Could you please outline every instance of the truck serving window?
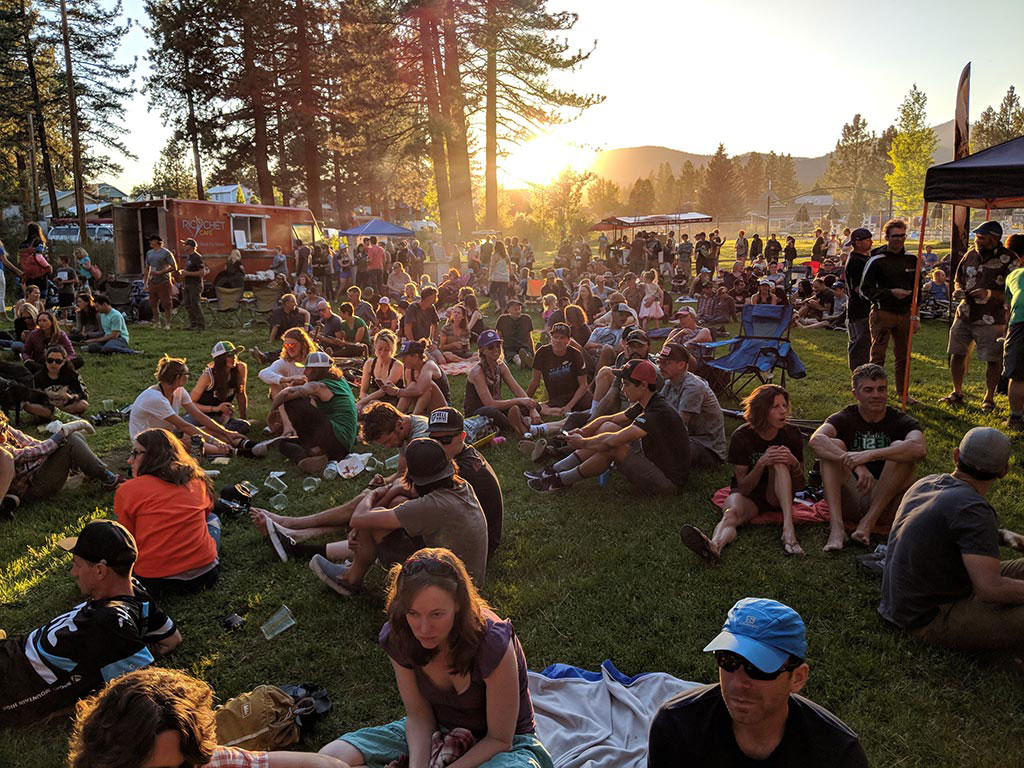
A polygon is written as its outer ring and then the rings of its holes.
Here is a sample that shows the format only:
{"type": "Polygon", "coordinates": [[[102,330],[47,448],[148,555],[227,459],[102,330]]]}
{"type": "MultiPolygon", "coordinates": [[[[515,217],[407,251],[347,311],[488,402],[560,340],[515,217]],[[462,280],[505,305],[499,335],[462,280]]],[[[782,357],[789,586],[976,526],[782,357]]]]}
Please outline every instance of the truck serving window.
{"type": "Polygon", "coordinates": [[[237,238],[235,234],[240,232],[244,234],[246,246],[251,247],[265,247],[267,242],[266,231],[266,216],[254,215],[231,214],[232,241],[236,242],[237,238]]]}

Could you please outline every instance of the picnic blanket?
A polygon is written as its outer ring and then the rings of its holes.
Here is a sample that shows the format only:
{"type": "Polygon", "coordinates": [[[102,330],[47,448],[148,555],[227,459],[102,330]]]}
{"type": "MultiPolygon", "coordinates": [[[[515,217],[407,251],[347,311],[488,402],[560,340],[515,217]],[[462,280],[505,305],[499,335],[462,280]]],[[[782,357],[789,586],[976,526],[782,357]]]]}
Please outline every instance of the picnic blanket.
{"type": "Polygon", "coordinates": [[[479,356],[476,354],[465,360],[455,362],[442,364],[440,367],[445,374],[449,376],[460,375],[468,375],[471,370],[479,361],[479,356]]]}
{"type": "Polygon", "coordinates": [[[538,673],[528,672],[530,692],[535,712],[538,736],[550,753],[556,768],[646,768],[649,723],[664,701],[700,684],[681,680],[665,673],[651,673],[628,677],[616,669],[610,660],[605,660],[597,673],[564,664],[555,664],[538,673]]]}
{"type": "MultiPolygon", "coordinates": [[[[827,501],[823,499],[813,504],[794,498],[793,503],[793,511],[794,523],[828,523],[830,519],[830,509],[827,501]]],[[[763,512],[752,520],[750,524],[781,524],[783,520],[782,511],[763,512]]],[[[727,497],[733,491],[729,486],[720,489],[714,494],[712,501],[717,507],[722,508],[727,497]]],[[[875,535],[888,536],[891,527],[886,522],[884,513],[872,530],[875,535]]],[[[849,531],[853,531],[856,527],[856,522],[844,516],[844,527],[849,531]]]]}

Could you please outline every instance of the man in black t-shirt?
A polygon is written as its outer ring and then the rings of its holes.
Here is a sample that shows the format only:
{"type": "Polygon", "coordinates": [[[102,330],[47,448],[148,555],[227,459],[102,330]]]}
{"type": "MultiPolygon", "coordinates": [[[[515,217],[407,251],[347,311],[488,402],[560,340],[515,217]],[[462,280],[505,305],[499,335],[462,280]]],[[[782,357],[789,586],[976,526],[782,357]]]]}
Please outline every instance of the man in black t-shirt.
{"type": "Polygon", "coordinates": [[[186,308],[189,318],[189,325],[188,330],[205,330],[205,319],[201,310],[200,301],[203,285],[203,279],[206,272],[205,263],[202,255],[198,253],[196,240],[189,238],[183,241],[183,250],[181,256],[186,262],[181,274],[183,278],[182,301],[186,308]]]}
{"type": "Polygon", "coordinates": [[[433,344],[437,343],[440,320],[435,307],[438,294],[437,289],[432,286],[427,286],[422,290],[419,302],[410,305],[405,314],[404,319],[405,338],[409,341],[418,341],[422,339],[426,339],[433,344]]]}
{"type": "Polygon", "coordinates": [[[848,244],[853,248],[846,265],[846,274],[849,298],[847,308],[848,360],[851,371],[869,361],[871,341],[869,323],[871,301],[862,295],[860,287],[865,266],[869,258],[873,243],[871,231],[865,228],[857,228],[852,232],[848,244]]]}
{"type": "Polygon", "coordinates": [[[270,341],[279,341],[286,330],[297,327],[305,330],[310,322],[310,316],[308,312],[298,306],[297,299],[294,294],[288,293],[281,297],[279,306],[270,313],[268,320],[270,327],[270,341]]]}
{"type": "Polygon", "coordinates": [[[786,423],[790,413],[788,392],[782,386],[767,384],[757,387],[743,402],[745,423],[736,429],[730,438],[727,459],[734,469],[731,492],[724,502],[722,517],[710,539],[696,527],[685,524],[680,533],[684,544],[707,562],[719,562],[723,548],[736,538],[737,528],[748,523],[762,512],[781,512],[783,516],[783,544],[786,555],[800,555],[805,554],[796,539],[792,510],[794,491],[804,488],[803,459],[803,440],[798,429],[786,423]]]}
{"type": "Polygon", "coordinates": [[[582,353],[569,345],[571,330],[566,323],[555,323],[549,332],[550,343],[537,349],[533,363],[533,376],[527,388],[527,396],[532,399],[543,379],[549,400],[540,404],[541,415],[560,418],[575,410],[590,409],[591,397],[588,387],[585,362],[582,353]]]}
{"type": "Polygon", "coordinates": [[[799,695],[808,680],[809,668],[805,661],[807,645],[804,622],[793,609],[772,599],[746,598],[734,604],[719,635],[703,649],[714,654],[719,670],[719,683],[692,688],[662,705],[650,724],[647,768],[715,768],[750,765],[846,768],[868,768],[867,758],[856,734],[830,712],[799,695]]]}
{"type": "Polygon", "coordinates": [[[904,493],[914,481],[916,466],[927,454],[927,446],[921,426],[914,418],[887,405],[888,395],[887,372],[880,366],[868,362],[853,371],[852,390],[856,403],[832,415],[816,430],[809,443],[820,462],[825,495],[829,506],[831,531],[824,551],[836,551],[843,547],[846,537],[844,525],[846,521],[857,525],[851,537],[860,544],[869,545],[872,529],[887,534],[904,493]]]}
{"type": "Polygon", "coordinates": [[[75,702],[118,676],[153,663],[154,659],[172,651],[182,640],[173,622],[163,613],[130,574],[138,553],[136,543],[128,530],[112,520],[96,520],[86,525],[78,537],[63,539],[57,544],[74,555],[71,573],[89,599],[24,636],[0,639],[0,726],[36,723],[55,713],[73,706],[75,702]]]}
{"type": "Polygon", "coordinates": [[[493,555],[501,542],[503,523],[503,497],[498,479],[491,465],[472,445],[467,445],[462,414],[453,407],[438,408],[430,414],[427,436],[441,443],[449,457],[456,462],[459,476],[468,482],[475,492],[487,521],[488,533],[488,558],[493,555]]]}
{"type": "Polygon", "coordinates": [[[567,443],[574,450],[572,454],[538,473],[527,473],[528,483],[533,490],[547,492],[562,490],[582,480],[599,476],[611,467],[613,461],[636,491],[643,494],[674,495],[686,485],[690,468],[690,449],[688,432],[680,416],[657,391],[659,376],[657,368],[647,359],[634,359],[613,372],[622,380],[622,390],[631,404],[626,410],[616,414],[597,418],[585,426],[568,434],[567,443]]]}
{"type": "Polygon", "coordinates": [[[532,337],[533,326],[531,317],[523,311],[523,302],[517,298],[509,298],[507,306],[507,313],[500,315],[497,320],[495,327],[503,341],[503,350],[506,360],[515,362],[517,357],[519,364],[526,368],[532,367],[534,354],[534,343],[532,337]]]}

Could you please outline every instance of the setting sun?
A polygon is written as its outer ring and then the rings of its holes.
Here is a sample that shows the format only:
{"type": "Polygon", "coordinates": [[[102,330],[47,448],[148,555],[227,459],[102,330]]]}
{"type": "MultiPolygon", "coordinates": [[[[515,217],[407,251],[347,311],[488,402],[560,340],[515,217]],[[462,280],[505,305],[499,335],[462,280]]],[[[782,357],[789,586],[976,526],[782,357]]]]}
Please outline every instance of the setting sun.
{"type": "Polygon", "coordinates": [[[595,149],[559,139],[551,134],[540,134],[521,145],[514,147],[508,156],[499,160],[499,182],[507,188],[520,188],[533,184],[547,184],[554,180],[560,172],[568,168],[578,171],[585,170],[590,164],[596,153],[595,149]]]}

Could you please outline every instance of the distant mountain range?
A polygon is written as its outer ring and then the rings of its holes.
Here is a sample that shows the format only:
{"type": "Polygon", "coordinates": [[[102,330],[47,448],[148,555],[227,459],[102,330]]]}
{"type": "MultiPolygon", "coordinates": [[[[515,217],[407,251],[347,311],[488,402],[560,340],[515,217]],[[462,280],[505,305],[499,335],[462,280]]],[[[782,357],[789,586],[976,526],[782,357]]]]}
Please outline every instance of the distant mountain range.
{"type": "MultiPolygon", "coordinates": [[[[668,162],[676,176],[684,163],[688,160],[698,167],[707,163],[712,155],[700,155],[658,146],[637,147],[606,150],[597,154],[589,170],[624,187],[632,185],[638,177],[646,177],[651,171],[656,174],[661,164],[668,162]]],[[[829,161],[830,153],[819,157],[794,157],[797,178],[802,191],[809,190],[824,173],[829,161]]],[[[939,145],[933,156],[935,163],[952,161],[953,132],[953,120],[933,127],[939,138],[939,145]]],[[[745,162],[748,152],[737,156],[745,162]]]]}

